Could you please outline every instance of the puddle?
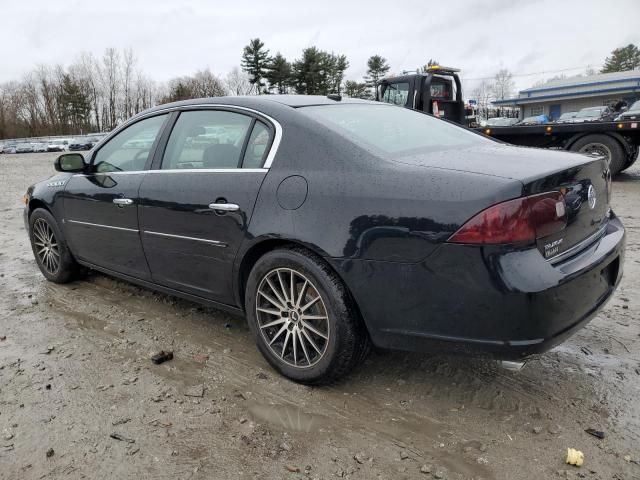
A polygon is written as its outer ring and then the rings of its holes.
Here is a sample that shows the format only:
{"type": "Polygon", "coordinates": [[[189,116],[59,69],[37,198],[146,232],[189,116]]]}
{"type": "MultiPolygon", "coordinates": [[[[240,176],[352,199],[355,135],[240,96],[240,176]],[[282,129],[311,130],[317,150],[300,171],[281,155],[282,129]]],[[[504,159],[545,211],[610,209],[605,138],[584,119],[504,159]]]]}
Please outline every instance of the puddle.
{"type": "Polygon", "coordinates": [[[322,415],[312,414],[293,406],[277,405],[266,405],[254,403],[248,407],[249,414],[254,421],[268,423],[286,430],[291,431],[312,432],[328,425],[328,419],[322,415]]]}

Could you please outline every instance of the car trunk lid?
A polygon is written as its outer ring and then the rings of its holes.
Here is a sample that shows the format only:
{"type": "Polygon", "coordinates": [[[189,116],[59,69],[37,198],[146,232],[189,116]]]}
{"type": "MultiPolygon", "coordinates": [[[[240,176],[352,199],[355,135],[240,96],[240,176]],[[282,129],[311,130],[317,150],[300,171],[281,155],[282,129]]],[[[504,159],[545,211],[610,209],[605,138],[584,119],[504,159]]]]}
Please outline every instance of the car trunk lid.
{"type": "Polygon", "coordinates": [[[523,184],[522,196],[536,195],[542,193],[560,191],[564,194],[567,224],[564,229],[536,240],[537,247],[546,259],[557,259],[572,251],[589,239],[595,239],[608,220],[610,189],[610,173],[605,159],[572,153],[510,146],[498,144],[485,147],[469,149],[464,151],[452,150],[406,155],[394,158],[394,161],[427,167],[463,171],[519,180],[523,184]]]}

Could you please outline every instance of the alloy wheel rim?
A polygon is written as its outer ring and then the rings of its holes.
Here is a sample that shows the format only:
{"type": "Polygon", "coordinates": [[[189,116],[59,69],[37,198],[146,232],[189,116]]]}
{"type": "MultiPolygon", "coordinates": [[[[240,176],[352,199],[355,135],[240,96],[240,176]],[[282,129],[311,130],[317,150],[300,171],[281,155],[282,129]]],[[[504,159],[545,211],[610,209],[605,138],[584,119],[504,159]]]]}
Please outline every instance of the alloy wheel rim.
{"type": "Polygon", "coordinates": [[[60,264],[60,251],[58,243],[52,228],[44,219],[39,218],[34,222],[33,229],[33,239],[37,255],[40,263],[49,274],[54,274],[58,271],[60,264]]]}
{"type": "Polygon", "coordinates": [[[259,285],[256,296],[256,316],[259,330],[268,347],[277,358],[290,366],[301,369],[312,367],[322,359],[327,349],[330,336],[330,328],[328,314],[323,300],[314,284],[300,272],[289,268],[278,268],[266,273],[259,285]]]}
{"type": "Polygon", "coordinates": [[[605,145],[600,143],[591,143],[582,147],[579,151],[579,153],[592,154],[599,155],[605,157],[607,161],[611,161],[611,152],[609,148],[605,145]]]}

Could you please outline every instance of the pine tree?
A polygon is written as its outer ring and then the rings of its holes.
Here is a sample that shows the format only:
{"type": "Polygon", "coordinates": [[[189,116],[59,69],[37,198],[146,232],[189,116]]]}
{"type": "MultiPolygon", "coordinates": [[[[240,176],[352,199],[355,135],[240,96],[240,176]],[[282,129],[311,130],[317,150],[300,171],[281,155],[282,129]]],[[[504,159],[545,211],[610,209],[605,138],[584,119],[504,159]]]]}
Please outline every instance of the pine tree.
{"type": "Polygon", "coordinates": [[[263,81],[266,77],[267,68],[270,62],[269,51],[264,48],[264,43],[258,38],[251,39],[248,45],[244,47],[241,63],[242,69],[249,74],[249,82],[256,88],[258,94],[262,93],[265,84],[263,81]]]}
{"type": "Polygon", "coordinates": [[[61,110],[62,122],[70,127],[72,131],[80,131],[86,128],[88,123],[90,108],[88,97],[84,94],[79,84],[72,79],[70,75],[64,73],[60,87],[58,100],[61,110]]]}
{"type": "Polygon", "coordinates": [[[327,93],[340,93],[343,78],[346,70],[349,66],[349,63],[345,55],[334,55],[333,53],[327,56],[327,62],[328,66],[327,75],[327,93]]]}
{"type": "Polygon", "coordinates": [[[339,93],[344,75],[345,70],[347,69],[349,64],[345,55],[338,55],[319,50],[315,47],[310,47],[303,50],[302,58],[294,62],[292,66],[295,91],[300,94],[315,95],[326,95],[329,93],[339,93]]]}
{"type": "Polygon", "coordinates": [[[310,47],[303,50],[301,59],[297,60],[293,63],[294,80],[296,93],[301,94],[313,95],[322,94],[322,91],[325,86],[323,81],[325,76],[326,62],[325,53],[319,50],[315,47],[310,47]]]}
{"type": "Polygon", "coordinates": [[[390,68],[385,58],[379,55],[374,55],[369,58],[367,62],[368,69],[367,74],[364,78],[369,88],[375,92],[375,97],[377,100],[377,89],[380,79],[384,77],[390,68]]]}
{"type": "Polygon", "coordinates": [[[344,92],[348,97],[355,98],[359,98],[366,99],[370,98],[369,90],[366,83],[362,83],[350,80],[347,80],[344,84],[344,92]]]}
{"type": "Polygon", "coordinates": [[[640,67],[640,51],[637,46],[630,44],[624,47],[618,48],[612,51],[611,56],[606,58],[605,63],[600,73],[608,73],[633,70],[640,67]]]}
{"type": "Polygon", "coordinates": [[[276,89],[278,94],[283,94],[287,93],[288,89],[293,83],[291,64],[278,52],[275,57],[272,58],[267,67],[266,77],[271,87],[276,89]]]}

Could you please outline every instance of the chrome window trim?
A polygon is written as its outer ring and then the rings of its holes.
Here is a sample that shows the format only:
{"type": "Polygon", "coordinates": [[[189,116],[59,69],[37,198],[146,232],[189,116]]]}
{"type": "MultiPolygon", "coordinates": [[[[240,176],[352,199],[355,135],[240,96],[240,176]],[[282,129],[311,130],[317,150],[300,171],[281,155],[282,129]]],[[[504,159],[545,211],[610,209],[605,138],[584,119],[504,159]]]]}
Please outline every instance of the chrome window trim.
{"type": "Polygon", "coordinates": [[[593,234],[577,244],[563,252],[553,257],[546,258],[547,262],[554,264],[558,263],[564,259],[569,257],[575,254],[589,245],[596,242],[598,240],[606,233],[606,224],[593,234]]]}
{"type": "Polygon", "coordinates": [[[75,174],[74,176],[84,177],[100,175],[104,175],[108,176],[117,175],[143,174],[150,173],[158,174],[163,173],[200,173],[198,172],[207,173],[265,173],[270,170],[266,168],[248,169],[229,168],[231,169],[177,169],[155,170],[132,171],[120,172],[98,172],[91,174],[75,174]]]}
{"type": "MultiPolygon", "coordinates": [[[[221,108],[234,109],[249,112],[257,115],[268,121],[274,128],[274,138],[271,147],[263,165],[262,169],[268,170],[272,164],[282,139],[282,127],[280,123],[272,117],[262,112],[251,108],[229,104],[194,104],[192,105],[185,105],[162,108],[134,118],[131,123],[139,121],[149,117],[171,112],[176,111],[181,111],[191,109],[214,109],[221,108]]],[[[118,129],[118,132],[128,127],[129,122],[118,129]]],[[[249,171],[254,169],[245,169],[249,171]]]]}
{"type": "Polygon", "coordinates": [[[267,168],[251,169],[234,168],[230,169],[192,169],[177,169],[155,170],[150,170],[146,173],[160,174],[158,173],[196,173],[198,172],[209,173],[265,173],[269,171],[267,168]]]}
{"type": "Polygon", "coordinates": [[[226,243],[214,240],[205,239],[201,238],[184,236],[151,231],[144,231],[143,233],[146,235],[166,237],[171,238],[201,242],[209,244],[213,246],[224,248],[228,246],[226,243]]]}
{"type": "Polygon", "coordinates": [[[73,220],[66,220],[70,223],[96,227],[103,228],[111,229],[121,231],[126,231],[135,233],[139,233],[139,231],[140,230],[121,227],[111,226],[110,225],[98,224],[88,222],[73,220]]]}

